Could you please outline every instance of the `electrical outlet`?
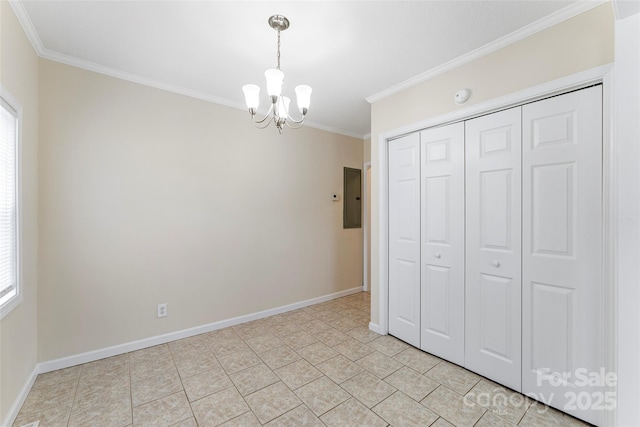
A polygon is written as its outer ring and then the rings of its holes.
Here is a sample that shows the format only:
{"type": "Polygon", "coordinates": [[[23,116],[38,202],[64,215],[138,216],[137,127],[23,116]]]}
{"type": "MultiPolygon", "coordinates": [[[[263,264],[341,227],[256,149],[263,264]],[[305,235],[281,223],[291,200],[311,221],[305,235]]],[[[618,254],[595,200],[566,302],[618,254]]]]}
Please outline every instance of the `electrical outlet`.
{"type": "Polygon", "coordinates": [[[163,304],[158,304],[157,309],[157,317],[159,318],[166,317],[168,313],[168,304],[166,303],[161,303],[163,304]]]}

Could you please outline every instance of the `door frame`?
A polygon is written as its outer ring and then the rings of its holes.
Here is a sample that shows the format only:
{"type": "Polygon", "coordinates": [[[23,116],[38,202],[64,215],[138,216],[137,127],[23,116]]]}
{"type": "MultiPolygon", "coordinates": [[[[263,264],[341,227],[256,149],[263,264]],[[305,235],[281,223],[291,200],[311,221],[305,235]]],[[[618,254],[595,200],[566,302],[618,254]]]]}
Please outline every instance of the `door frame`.
{"type": "Polygon", "coordinates": [[[370,231],[371,211],[367,212],[367,206],[370,202],[368,194],[368,190],[371,185],[367,173],[371,168],[371,161],[363,162],[362,186],[363,187],[362,194],[362,213],[363,217],[362,221],[363,227],[363,291],[370,291],[368,284],[370,279],[368,270],[369,270],[370,259],[368,257],[368,248],[370,254],[370,245],[371,243],[369,237],[370,231]]]}
{"type": "MultiPolygon", "coordinates": [[[[615,217],[616,195],[614,183],[617,171],[614,160],[613,116],[614,78],[614,64],[610,63],[504,96],[411,124],[378,135],[378,207],[378,289],[379,315],[378,324],[370,323],[370,329],[381,334],[388,334],[388,270],[389,241],[388,229],[388,142],[404,135],[432,127],[446,125],[532,102],[549,97],[580,89],[596,84],[603,84],[603,220],[602,229],[603,243],[602,260],[603,270],[605,323],[604,329],[605,369],[609,372],[616,372],[617,344],[616,301],[617,287],[615,265],[615,238],[616,222],[615,217]]],[[[615,425],[615,411],[608,411],[608,417],[604,425],[615,425]]]]}

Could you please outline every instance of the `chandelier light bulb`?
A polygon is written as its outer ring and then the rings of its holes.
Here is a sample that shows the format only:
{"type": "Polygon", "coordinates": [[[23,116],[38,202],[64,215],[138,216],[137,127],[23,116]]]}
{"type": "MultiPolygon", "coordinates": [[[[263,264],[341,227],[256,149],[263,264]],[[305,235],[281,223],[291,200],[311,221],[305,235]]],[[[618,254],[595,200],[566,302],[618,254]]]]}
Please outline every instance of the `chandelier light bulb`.
{"type": "Polygon", "coordinates": [[[307,85],[298,85],[295,89],[297,99],[297,103],[299,110],[301,114],[306,115],[308,111],[310,104],[310,99],[312,91],[311,87],[307,85]]]}
{"type": "Polygon", "coordinates": [[[248,110],[254,115],[257,110],[259,106],[259,100],[260,86],[253,84],[247,84],[242,87],[245,96],[245,100],[248,110]]]}
{"type": "Polygon", "coordinates": [[[286,120],[289,116],[289,112],[290,98],[289,98],[285,96],[281,96],[278,101],[276,105],[276,108],[275,113],[278,118],[286,120]]]}
{"type": "Polygon", "coordinates": [[[274,96],[276,98],[281,95],[282,87],[284,79],[284,74],[281,70],[277,69],[269,69],[265,71],[265,76],[267,84],[267,92],[273,102],[275,102],[274,96]]]}

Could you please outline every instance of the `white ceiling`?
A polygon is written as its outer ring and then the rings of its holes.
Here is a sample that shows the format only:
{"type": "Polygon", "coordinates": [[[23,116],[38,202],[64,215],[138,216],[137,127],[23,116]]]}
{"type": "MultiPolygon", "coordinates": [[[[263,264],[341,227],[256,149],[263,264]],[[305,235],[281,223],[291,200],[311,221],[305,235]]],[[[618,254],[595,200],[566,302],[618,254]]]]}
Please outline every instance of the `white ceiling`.
{"type": "Polygon", "coordinates": [[[282,34],[282,69],[285,73],[285,92],[294,97],[293,88],[298,84],[310,84],[314,89],[308,121],[313,125],[360,138],[370,132],[370,106],[366,98],[427,76],[458,58],[489,51],[593,6],[593,2],[525,0],[513,1],[294,1],[284,2],[262,1],[66,1],[13,1],[13,6],[40,56],[240,108],[244,105],[241,85],[254,82],[264,88],[263,70],[276,66],[276,32],[267,25],[267,18],[274,14],[284,14],[291,22],[291,27],[282,34]]]}

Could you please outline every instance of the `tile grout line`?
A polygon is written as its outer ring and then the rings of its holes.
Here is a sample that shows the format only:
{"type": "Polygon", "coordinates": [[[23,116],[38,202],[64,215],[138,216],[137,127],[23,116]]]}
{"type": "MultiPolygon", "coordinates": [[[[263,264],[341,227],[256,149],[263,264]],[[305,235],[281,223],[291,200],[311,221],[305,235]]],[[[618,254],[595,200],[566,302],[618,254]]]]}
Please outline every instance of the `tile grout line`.
{"type": "Polygon", "coordinates": [[[67,427],[68,427],[71,421],[71,416],[73,412],[73,408],[78,394],[79,385],[81,376],[85,366],[81,366],[80,371],[76,384],[76,388],[74,394],[74,395],[71,406],[69,410],[69,412],[67,420],[67,427]]]}
{"type": "Polygon", "coordinates": [[[133,387],[131,371],[131,367],[132,363],[131,358],[131,352],[130,352],[128,353],[127,354],[127,370],[129,382],[129,395],[131,407],[131,426],[133,427],[134,422],[134,418],[133,414],[134,410],[133,401],[133,387]]]}
{"type": "MultiPolygon", "coordinates": [[[[186,388],[185,388],[182,376],[178,370],[174,355],[170,345],[167,342],[167,348],[169,352],[171,359],[176,369],[180,383],[182,387],[182,392],[184,395],[188,405],[191,412],[191,418],[195,419],[195,414],[192,407],[186,392],[186,388]]],[[[181,420],[174,424],[174,425],[186,420],[190,418],[186,418],[183,420],[181,420]]],[[[132,409],[133,411],[133,406],[132,409]]]]}
{"type": "MultiPolygon", "coordinates": [[[[436,382],[439,385],[435,389],[430,391],[422,400],[423,400],[429,396],[441,386],[455,394],[460,395],[462,399],[466,399],[466,394],[468,394],[469,390],[464,394],[461,395],[457,392],[427,376],[426,374],[430,372],[435,368],[441,364],[442,360],[432,366],[423,373],[421,373],[403,362],[395,358],[409,348],[407,348],[391,354],[392,350],[387,353],[383,352],[381,348],[377,347],[370,347],[368,344],[381,338],[380,337],[366,342],[359,341],[355,336],[347,333],[361,326],[355,326],[349,329],[341,330],[332,325],[330,327],[311,333],[307,330],[301,329],[298,332],[304,332],[309,335],[314,336],[326,330],[334,330],[338,332],[350,336],[349,341],[361,346],[371,348],[372,352],[359,357],[353,360],[336,350],[335,348],[346,341],[343,341],[336,343],[332,346],[321,340],[316,340],[316,342],[296,350],[287,344],[284,344],[288,349],[299,357],[300,357],[299,351],[311,346],[316,345],[320,343],[324,346],[331,349],[337,353],[325,360],[319,361],[315,364],[303,357],[297,360],[303,360],[316,370],[320,370],[316,367],[324,363],[332,360],[341,356],[351,363],[358,365],[363,371],[355,376],[359,375],[365,372],[369,374],[378,381],[382,381],[386,384],[392,387],[395,391],[370,408],[356,397],[343,388],[341,384],[343,384],[353,378],[353,377],[346,379],[341,383],[337,383],[329,377],[321,370],[322,376],[306,384],[301,385],[295,389],[291,389],[281,378],[278,382],[282,382],[284,386],[295,394],[295,391],[314,381],[316,381],[322,378],[327,378],[331,383],[335,384],[349,396],[361,404],[370,411],[388,399],[399,391],[404,393],[391,384],[384,381],[404,367],[408,367],[412,371],[418,376],[425,377],[436,382]],[[395,369],[390,373],[386,374],[383,378],[380,378],[365,366],[363,360],[373,354],[376,354],[376,352],[385,357],[396,361],[401,365],[395,369]]],[[[247,337],[246,339],[239,335],[237,330],[234,328],[230,328],[233,332],[257,359],[262,365],[267,367],[268,370],[279,378],[275,371],[279,369],[284,368],[298,361],[292,361],[278,368],[271,368],[262,357],[260,353],[265,353],[274,349],[268,349],[259,353],[250,346],[248,345],[248,341],[259,336],[252,336],[249,334],[242,334],[247,337]]],[[[186,391],[184,383],[185,378],[177,368],[176,358],[177,354],[168,343],[161,345],[166,347],[169,352],[170,357],[173,364],[173,368],[177,371],[182,389],[175,393],[183,393],[186,397],[186,391]]],[[[67,425],[70,425],[70,415],[73,411],[73,408],[79,396],[79,385],[82,374],[86,367],[84,363],[76,382],[76,389],[74,392],[74,396],[69,414],[67,425]]],[[[127,355],[129,362],[128,370],[129,380],[129,398],[131,405],[131,410],[133,413],[133,402],[132,398],[133,392],[133,386],[131,370],[131,352],[127,355]]],[[[212,354],[215,360],[221,365],[221,364],[211,347],[210,342],[207,346],[207,352],[212,354]]],[[[296,408],[303,406],[310,410],[304,402],[292,409],[275,417],[274,420],[285,414],[292,411],[296,408]]],[[[483,410],[482,414],[476,423],[491,409],[480,405],[478,406],[483,410]]],[[[300,313],[306,312],[307,314],[320,322],[324,322],[303,309],[294,311],[300,313]]],[[[242,398],[246,404],[245,396],[241,395],[235,383],[231,379],[231,382],[235,390],[242,398]]],[[[478,385],[482,381],[482,377],[480,377],[472,384],[470,389],[472,389],[478,385]]],[[[257,389],[248,394],[248,396],[274,384],[270,384],[257,389]]],[[[326,413],[331,411],[342,404],[343,402],[334,406],[319,416],[324,416],[326,413]]],[[[357,325],[357,322],[352,319],[345,316],[341,316],[347,320],[347,323],[352,322],[357,325]]],[[[195,415],[191,406],[191,402],[187,399],[191,410],[191,414],[195,419],[195,415]]],[[[240,370],[239,373],[258,365],[253,365],[240,370]]],[[[168,395],[143,404],[144,405],[171,395],[172,393],[168,395]]],[[[295,334],[296,332],[292,332],[283,336],[284,337],[295,334]]],[[[247,413],[245,412],[231,419],[235,419],[247,413]]],[[[229,376],[223,367],[221,368],[227,377],[229,376]]],[[[523,415],[518,423],[519,424],[525,416],[527,411],[525,411],[525,415],[523,415]]],[[[454,364],[452,364],[458,369],[465,369],[454,364]]],[[[322,308],[330,311],[334,311],[330,308],[324,307],[322,308]]],[[[310,323],[314,320],[309,320],[301,323],[310,323]]],[[[251,409],[246,412],[252,412],[255,417],[255,414],[251,409]]],[[[280,340],[282,338],[277,336],[275,337],[280,340]]],[[[341,324],[338,320],[335,324],[341,324]]],[[[194,376],[200,374],[195,372],[194,376]]],[[[171,342],[181,341],[179,340],[175,340],[171,342]]],[[[268,330],[268,326],[264,328],[268,330]]],[[[130,417],[134,417],[132,413],[130,417]]],[[[436,414],[441,418],[446,419],[436,414]]],[[[233,354],[233,352],[228,354],[233,354]]]]}

